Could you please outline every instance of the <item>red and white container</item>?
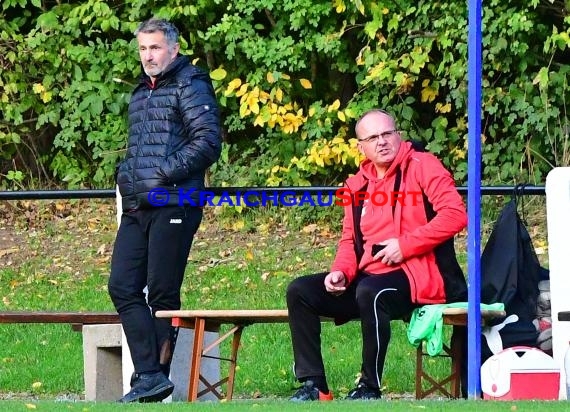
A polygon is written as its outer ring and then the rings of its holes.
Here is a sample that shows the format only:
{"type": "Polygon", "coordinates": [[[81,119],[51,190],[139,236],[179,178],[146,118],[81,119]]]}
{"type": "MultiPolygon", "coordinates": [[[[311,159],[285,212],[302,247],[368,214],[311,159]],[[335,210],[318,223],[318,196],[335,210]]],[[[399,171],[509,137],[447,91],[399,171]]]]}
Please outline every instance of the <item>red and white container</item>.
{"type": "Polygon", "coordinates": [[[501,400],[521,400],[525,399],[558,400],[560,384],[560,370],[553,358],[536,348],[519,346],[506,349],[490,357],[481,367],[481,385],[484,399],[501,400]]]}

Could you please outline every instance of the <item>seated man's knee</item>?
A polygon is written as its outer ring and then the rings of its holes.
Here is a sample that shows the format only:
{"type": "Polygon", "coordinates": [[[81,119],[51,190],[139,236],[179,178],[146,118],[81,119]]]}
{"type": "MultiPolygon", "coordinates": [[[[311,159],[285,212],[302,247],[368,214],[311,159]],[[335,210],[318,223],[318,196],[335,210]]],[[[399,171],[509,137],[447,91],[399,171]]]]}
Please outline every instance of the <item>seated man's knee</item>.
{"type": "Polygon", "coordinates": [[[296,278],[289,284],[286,291],[286,295],[287,303],[293,302],[297,301],[302,294],[304,288],[303,287],[300,278],[296,278]]]}
{"type": "Polygon", "coordinates": [[[368,282],[360,282],[356,289],[356,301],[360,304],[368,304],[372,302],[377,296],[378,292],[377,288],[373,288],[368,282]]]}

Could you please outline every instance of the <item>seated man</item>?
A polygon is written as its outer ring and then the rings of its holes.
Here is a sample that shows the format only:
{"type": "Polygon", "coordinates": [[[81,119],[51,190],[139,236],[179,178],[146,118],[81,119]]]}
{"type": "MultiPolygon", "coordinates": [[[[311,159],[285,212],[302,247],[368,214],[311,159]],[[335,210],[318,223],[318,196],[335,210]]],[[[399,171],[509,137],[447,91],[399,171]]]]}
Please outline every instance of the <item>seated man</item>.
{"type": "Polygon", "coordinates": [[[344,207],[343,229],[335,259],[330,272],[300,277],[292,281],[287,290],[287,300],[296,376],[303,385],[292,397],[292,401],[331,400],[321,352],[321,331],[320,316],[334,318],[337,324],[360,318],[362,335],[362,354],[361,377],[357,387],[348,393],[347,399],[379,399],[385,357],[391,334],[390,320],[406,318],[416,306],[465,300],[467,289],[465,278],[456,259],[452,238],[466,226],[467,218],[465,207],[451,175],[433,154],[416,151],[410,142],[403,142],[392,116],[383,110],[376,109],[365,113],[358,121],[355,128],[359,149],[366,157],[355,176],[349,178],[337,196],[344,207]]]}

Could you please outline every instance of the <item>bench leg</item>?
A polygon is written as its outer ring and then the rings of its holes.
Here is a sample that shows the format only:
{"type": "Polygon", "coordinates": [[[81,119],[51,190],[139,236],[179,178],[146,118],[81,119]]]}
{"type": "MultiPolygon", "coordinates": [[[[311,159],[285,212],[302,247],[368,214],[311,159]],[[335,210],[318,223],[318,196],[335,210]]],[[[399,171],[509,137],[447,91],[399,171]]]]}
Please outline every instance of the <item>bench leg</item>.
{"type": "Polygon", "coordinates": [[[195,401],[198,397],[198,388],[200,377],[200,372],[204,341],[206,319],[200,318],[196,318],[194,324],[194,337],[191,363],[189,380],[188,393],[187,399],[190,401],[195,401]]]}
{"type": "Polygon", "coordinates": [[[420,343],[416,351],[416,362],[415,385],[415,398],[418,400],[423,399],[422,392],[422,388],[423,366],[423,342],[420,343]]]}
{"type": "Polygon", "coordinates": [[[235,378],[235,374],[237,363],[237,358],[243,326],[239,326],[235,332],[232,339],[232,348],[228,380],[227,391],[227,395],[226,399],[231,401],[233,394],[234,382],[235,378]]]}
{"type": "Polygon", "coordinates": [[[444,345],[443,347],[444,353],[437,356],[451,357],[451,366],[449,375],[439,381],[428,375],[424,368],[423,357],[428,355],[423,350],[423,343],[418,346],[416,353],[416,358],[415,395],[416,399],[422,399],[433,393],[438,392],[445,396],[452,398],[460,398],[461,386],[461,366],[463,354],[463,347],[465,336],[465,327],[454,325],[451,339],[450,346],[444,345]],[[423,391],[423,380],[429,382],[430,387],[423,391]],[[445,386],[449,384],[449,391],[445,386]]]}
{"type": "Polygon", "coordinates": [[[453,397],[457,399],[461,397],[461,367],[463,362],[464,350],[464,346],[466,334],[466,326],[454,325],[451,340],[451,349],[450,353],[452,360],[452,374],[453,378],[452,383],[452,391],[453,397]]]}
{"type": "Polygon", "coordinates": [[[219,337],[205,348],[204,345],[205,332],[207,325],[207,320],[203,318],[196,318],[191,322],[181,321],[177,318],[175,326],[194,328],[194,340],[192,350],[192,357],[189,375],[189,382],[187,398],[188,401],[195,401],[204,394],[211,393],[219,399],[225,398],[217,388],[223,384],[227,383],[226,400],[231,400],[233,395],[237,358],[242,332],[245,326],[243,325],[235,325],[223,335],[219,337]],[[210,383],[201,373],[202,358],[211,358],[230,362],[228,376],[215,383],[210,383]],[[206,354],[211,350],[217,347],[232,335],[231,351],[230,358],[224,358],[217,356],[213,356],[206,354]],[[200,381],[205,387],[202,391],[198,392],[200,381]]]}

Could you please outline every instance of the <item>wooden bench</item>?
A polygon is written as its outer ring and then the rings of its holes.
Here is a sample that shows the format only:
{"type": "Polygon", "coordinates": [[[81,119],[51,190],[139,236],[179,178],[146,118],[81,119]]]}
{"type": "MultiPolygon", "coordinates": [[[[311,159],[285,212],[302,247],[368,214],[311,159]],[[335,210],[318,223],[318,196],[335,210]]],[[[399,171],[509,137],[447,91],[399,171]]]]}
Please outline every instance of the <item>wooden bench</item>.
{"type": "Polygon", "coordinates": [[[187,401],[194,401],[204,394],[212,393],[219,399],[224,399],[223,395],[217,388],[227,382],[226,399],[231,400],[233,395],[234,381],[241,335],[244,328],[255,323],[288,323],[288,310],[173,310],[171,311],[157,311],[156,316],[160,318],[172,318],[172,325],[177,327],[194,329],[194,335],[190,368],[187,401]],[[207,353],[232,336],[230,358],[214,357],[217,359],[230,362],[228,376],[214,383],[209,382],[200,374],[202,358],[212,357],[207,353]],[[204,347],[205,332],[220,332],[220,325],[232,325],[231,329],[219,337],[208,346],[204,347]],[[205,389],[198,393],[199,381],[205,385],[205,389]]]}
{"type": "Polygon", "coordinates": [[[84,377],[85,387],[85,400],[92,401],[103,401],[116,400],[122,396],[122,335],[119,315],[115,312],[66,312],[44,311],[0,311],[0,324],[71,324],[72,330],[82,332],[83,344],[84,377]]]}
{"type": "MultiPolygon", "coordinates": [[[[224,395],[218,388],[227,382],[225,400],[231,400],[233,395],[235,374],[239,347],[242,332],[245,327],[257,323],[288,323],[288,310],[174,310],[172,311],[157,311],[156,316],[162,318],[172,318],[172,326],[193,329],[194,333],[193,347],[191,348],[192,358],[189,374],[189,382],[187,400],[194,401],[205,394],[212,393],[219,399],[224,399],[224,395]],[[228,375],[217,382],[209,382],[200,374],[202,358],[209,357],[208,352],[230,337],[232,338],[230,358],[214,357],[218,359],[230,362],[228,375]],[[231,325],[230,330],[225,333],[209,345],[204,348],[204,335],[206,331],[220,332],[220,325],[231,325]],[[199,382],[204,383],[205,389],[198,392],[199,382]]],[[[467,320],[467,309],[449,308],[444,310],[443,315],[444,324],[453,325],[453,330],[450,345],[444,345],[444,356],[451,357],[451,370],[448,376],[440,380],[434,379],[425,371],[423,359],[426,354],[423,349],[423,345],[418,346],[416,360],[416,399],[422,399],[435,392],[439,392],[448,397],[457,398],[461,396],[460,389],[461,365],[467,320]],[[432,386],[423,390],[423,382],[427,382],[432,386]],[[445,388],[449,383],[450,389],[445,388]]],[[[504,317],[504,312],[481,310],[482,321],[493,318],[504,317]]],[[[332,319],[323,318],[324,322],[332,319]]]]}
{"type": "Polygon", "coordinates": [[[0,323],[51,323],[70,324],[73,330],[77,331],[81,331],[83,325],[104,324],[115,324],[120,323],[119,315],[115,312],[63,312],[41,311],[0,311],[0,323]]]}

